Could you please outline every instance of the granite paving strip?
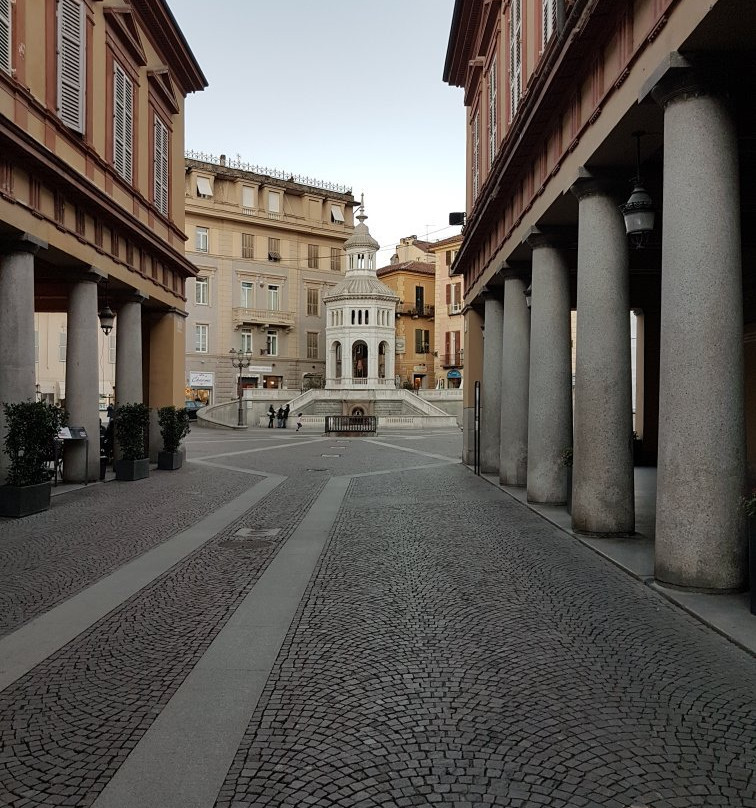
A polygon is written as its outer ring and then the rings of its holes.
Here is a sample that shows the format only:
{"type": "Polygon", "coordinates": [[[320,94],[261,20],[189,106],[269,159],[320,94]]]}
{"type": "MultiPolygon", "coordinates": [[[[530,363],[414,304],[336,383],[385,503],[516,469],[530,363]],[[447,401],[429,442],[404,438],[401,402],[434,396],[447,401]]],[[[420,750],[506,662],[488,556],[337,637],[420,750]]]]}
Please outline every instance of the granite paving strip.
{"type": "Polygon", "coordinates": [[[246,491],[266,475],[254,479],[238,472],[208,475],[201,469],[186,466],[177,472],[153,472],[148,480],[127,483],[107,482],[56,497],[49,511],[17,520],[0,518],[0,636],[16,629],[179,532],[246,491]]]}
{"type": "Polygon", "coordinates": [[[94,808],[132,808],[139,806],[161,808],[210,808],[215,800],[311,575],[325,543],[347,487],[348,479],[336,477],[330,480],[301,523],[252,589],[94,804],[94,808]]]}
{"type": "Polygon", "coordinates": [[[283,478],[274,476],[264,479],[241,496],[212,512],[195,524],[125,565],[60,605],[41,615],[14,632],[0,639],[0,691],[65,645],[207,541],[262,499],[283,482],[283,478]]]}
{"type": "Polygon", "coordinates": [[[459,466],[353,479],[333,532],[217,799],[216,808],[307,806],[311,808],[402,808],[413,805],[620,808],[689,808],[693,806],[756,807],[756,670],[750,657],[503,494],[459,466]]]}
{"type": "Polygon", "coordinates": [[[226,528],[74,640],[0,693],[0,793],[3,805],[15,808],[68,806],[89,807],[146,732],[298,525],[326,483],[325,475],[311,475],[303,480],[286,480],[226,528]]]}

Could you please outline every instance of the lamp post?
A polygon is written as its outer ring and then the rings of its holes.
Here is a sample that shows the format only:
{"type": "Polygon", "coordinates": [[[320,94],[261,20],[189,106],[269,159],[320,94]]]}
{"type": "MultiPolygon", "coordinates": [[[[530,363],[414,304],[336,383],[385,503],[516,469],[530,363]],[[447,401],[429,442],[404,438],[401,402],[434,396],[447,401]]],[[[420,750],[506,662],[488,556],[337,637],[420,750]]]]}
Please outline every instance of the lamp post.
{"type": "Polygon", "coordinates": [[[633,190],[627,202],[620,207],[625,222],[626,230],[631,246],[638,249],[647,246],[654,226],[655,210],[650,196],[644,186],[640,174],[640,139],[645,133],[641,131],[637,131],[632,133],[636,140],[636,175],[633,181],[633,190]]]}
{"type": "Polygon", "coordinates": [[[242,370],[250,366],[252,359],[252,354],[249,352],[232,348],[230,350],[231,360],[233,367],[238,369],[238,426],[244,426],[244,419],[242,395],[242,370]]]}

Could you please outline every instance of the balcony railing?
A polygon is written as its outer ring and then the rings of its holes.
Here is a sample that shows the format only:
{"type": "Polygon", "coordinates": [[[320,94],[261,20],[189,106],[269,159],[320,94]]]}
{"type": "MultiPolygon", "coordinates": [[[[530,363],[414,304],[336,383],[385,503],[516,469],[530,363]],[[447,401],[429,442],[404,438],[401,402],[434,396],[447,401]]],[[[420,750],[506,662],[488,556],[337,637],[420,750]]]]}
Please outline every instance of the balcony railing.
{"type": "Polygon", "coordinates": [[[463,351],[459,351],[440,355],[439,359],[442,367],[446,368],[455,367],[463,367],[463,351]]]}
{"type": "Polygon", "coordinates": [[[447,305],[448,310],[448,314],[451,315],[461,314],[463,307],[463,302],[454,302],[447,305]]]}
{"type": "Polygon", "coordinates": [[[276,310],[256,309],[242,307],[237,307],[233,309],[233,316],[234,326],[238,327],[246,325],[294,327],[295,317],[294,312],[276,310]]]}
{"type": "Polygon", "coordinates": [[[435,311],[435,307],[431,305],[424,305],[419,307],[414,304],[405,304],[401,303],[397,305],[397,314],[402,315],[408,315],[412,317],[434,317],[435,311]]]}

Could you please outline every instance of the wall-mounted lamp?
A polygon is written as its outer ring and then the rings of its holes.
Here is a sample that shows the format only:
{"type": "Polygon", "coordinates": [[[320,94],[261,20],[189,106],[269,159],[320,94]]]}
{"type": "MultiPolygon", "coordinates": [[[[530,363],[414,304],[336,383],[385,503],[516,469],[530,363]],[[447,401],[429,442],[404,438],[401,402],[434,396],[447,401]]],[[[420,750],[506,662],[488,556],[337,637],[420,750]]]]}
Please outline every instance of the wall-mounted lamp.
{"type": "Polygon", "coordinates": [[[532,304],[532,284],[530,284],[523,292],[526,301],[526,305],[529,310],[532,304]]]}
{"type": "Polygon", "coordinates": [[[110,308],[108,302],[108,281],[107,278],[104,282],[104,305],[98,314],[101,328],[106,336],[110,334],[114,326],[115,316],[114,312],[110,308]]]}
{"type": "Polygon", "coordinates": [[[640,174],[640,139],[645,132],[637,131],[632,134],[636,139],[636,175],[633,181],[633,190],[627,202],[619,208],[623,214],[627,234],[631,246],[637,249],[647,246],[654,227],[655,211],[651,198],[643,186],[640,174]]]}

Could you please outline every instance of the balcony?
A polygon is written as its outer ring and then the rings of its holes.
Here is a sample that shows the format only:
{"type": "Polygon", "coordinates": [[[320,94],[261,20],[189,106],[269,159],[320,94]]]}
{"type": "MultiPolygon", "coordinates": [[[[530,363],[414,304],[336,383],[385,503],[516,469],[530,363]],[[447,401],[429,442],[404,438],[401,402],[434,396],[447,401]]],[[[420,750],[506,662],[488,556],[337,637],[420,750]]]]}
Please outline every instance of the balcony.
{"type": "Polygon", "coordinates": [[[420,317],[433,318],[435,313],[435,307],[431,305],[426,305],[418,307],[414,304],[407,304],[401,303],[397,305],[396,311],[397,315],[403,315],[415,318],[420,317]]]}
{"type": "Polygon", "coordinates": [[[443,368],[462,367],[463,365],[463,350],[441,355],[439,357],[440,363],[443,368]]]}
{"type": "Polygon", "coordinates": [[[447,307],[448,311],[448,315],[454,315],[461,314],[463,309],[463,304],[460,300],[460,302],[456,302],[448,304],[447,307]]]}
{"type": "Polygon", "coordinates": [[[275,326],[293,328],[295,321],[295,317],[293,312],[277,310],[259,309],[254,309],[241,307],[237,307],[232,310],[233,323],[235,328],[252,325],[253,326],[275,326]]]}

